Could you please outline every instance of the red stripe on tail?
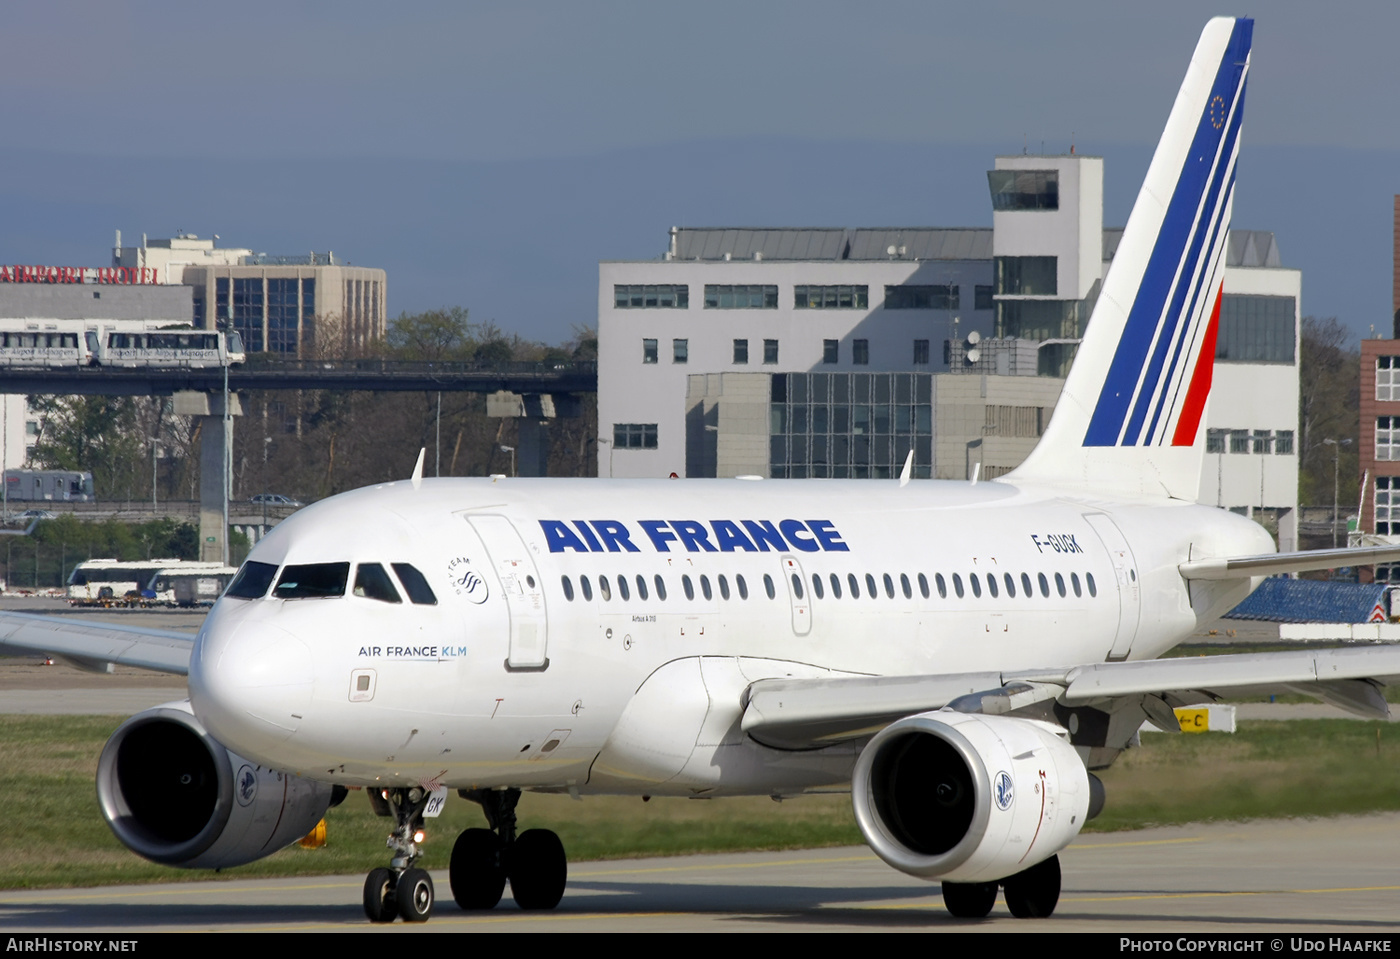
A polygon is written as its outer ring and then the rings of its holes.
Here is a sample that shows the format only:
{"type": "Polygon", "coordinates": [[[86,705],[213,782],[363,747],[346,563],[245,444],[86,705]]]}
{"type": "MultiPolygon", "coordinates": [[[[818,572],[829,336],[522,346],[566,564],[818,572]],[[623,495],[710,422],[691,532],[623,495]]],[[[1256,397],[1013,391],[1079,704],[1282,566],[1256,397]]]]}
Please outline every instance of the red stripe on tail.
{"type": "Polygon", "coordinates": [[[1194,446],[1200,422],[1212,383],[1214,357],[1216,346],[1219,316],[1223,291],[1223,282],[1218,291],[1205,336],[1172,441],[1173,446],[1194,446]]]}

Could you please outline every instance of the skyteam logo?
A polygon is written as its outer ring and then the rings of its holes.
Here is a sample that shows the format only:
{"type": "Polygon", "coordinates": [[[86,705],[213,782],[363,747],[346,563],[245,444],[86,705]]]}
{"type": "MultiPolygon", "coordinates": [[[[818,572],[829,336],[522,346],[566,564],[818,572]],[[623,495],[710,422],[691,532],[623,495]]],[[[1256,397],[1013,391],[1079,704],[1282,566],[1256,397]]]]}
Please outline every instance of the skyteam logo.
{"type": "Polygon", "coordinates": [[[451,561],[448,565],[448,575],[453,589],[456,594],[464,597],[474,604],[484,603],[489,595],[489,588],[484,578],[473,569],[468,558],[460,557],[451,561]]]}
{"type": "Polygon", "coordinates": [[[1006,811],[1012,804],[1014,800],[1014,791],[1013,780],[1009,773],[1003,770],[996,775],[993,784],[994,800],[999,810],[1006,811]]]}
{"type": "Polygon", "coordinates": [[[1218,59],[1208,90],[1203,77],[1196,89],[1194,130],[1179,125],[1175,110],[1144,187],[1144,197],[1154,188],[1171,196],[1158,224],[1152,221],[1155,205],[1139,218],[1137,207],[1115,257],[1115,265],[1128,272],[1143,269],[1135,291],[1122,288],[1111,269],[1104,291],[1133,299],[1084,439],[1084,446],[1194,446],[1211,381],[1253,21],[1239,18],[1226,38],[1217,34],[1214,50],[1197,51],[1218,59]],[[1164,156],[1176,171],[1159,168],[1164,156]]]}
{"type": "Polygon", "coordinates": [[[257,791],[257,777],[251,765],[245,764],[238,771],[235,787],[236,793],[236,800],[240,806],[248,806],[256,799],[257,791]]]}

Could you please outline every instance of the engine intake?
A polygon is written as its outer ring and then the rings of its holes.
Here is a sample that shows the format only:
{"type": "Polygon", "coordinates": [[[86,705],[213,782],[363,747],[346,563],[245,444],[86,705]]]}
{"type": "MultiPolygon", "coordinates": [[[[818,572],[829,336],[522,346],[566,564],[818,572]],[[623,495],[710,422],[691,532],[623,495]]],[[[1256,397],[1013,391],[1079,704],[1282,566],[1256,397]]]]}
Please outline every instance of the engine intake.
{"type": "Polygon", "coordinates": [[[132,851],[157,863],[184,868],[221,868],[244,864],[266,856],[301,838],[316,825],[332,802],[334,787],[267,769],[228,751],[208,734],[186,700],[153,708],[128,719],[109,739],[98,762],[97,789],[102,812],[117,838],[132,851]]]}
{"type": "Polygon", "coordinates": [[[1032,720],[941,711],[920,714],[897,721],[875,736],[860,755],[853,774],[852,797],[857,821],[870,847],[891,866],[921,878],[982,883],[1005,878],[1053,855],[1070,842],[1083,826],[1091,804],[1088,772],[1058,726],[1032,720]]]}

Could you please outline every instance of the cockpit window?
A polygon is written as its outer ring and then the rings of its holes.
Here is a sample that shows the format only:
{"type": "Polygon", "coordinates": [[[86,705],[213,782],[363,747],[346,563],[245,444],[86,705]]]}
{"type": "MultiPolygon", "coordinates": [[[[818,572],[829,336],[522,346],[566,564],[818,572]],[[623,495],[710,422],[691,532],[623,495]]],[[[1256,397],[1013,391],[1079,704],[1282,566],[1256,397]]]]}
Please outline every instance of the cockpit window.
{"type": "Polygon", "coordinates": [[[350,567],[349,562],[297,565],[285,567],[273,593],[274,598],[283,599],[339,597],[344,595],[350,567]]]}
{"type": "Polygon", "coordinates": [[[232,598],[254,599],[263,597],[274,579],[278,568],[271,564],[250,561],[245,563],[225,594],[232,598]]]}
{"type": "Polygon", "coordinates": [[[383,566],[377,563],[363,564],[358,565],[353,591],[354,596],[390,603],[399,604],[402,600],[383,566]]]}
{"type": "Polygon", "coordinates": [[[420,605],[436,605],[437,601],[435,596],[423,574],[410,564],[404,563],[393,563],[391,565],[408,594],[412,603],[420,605]]]}

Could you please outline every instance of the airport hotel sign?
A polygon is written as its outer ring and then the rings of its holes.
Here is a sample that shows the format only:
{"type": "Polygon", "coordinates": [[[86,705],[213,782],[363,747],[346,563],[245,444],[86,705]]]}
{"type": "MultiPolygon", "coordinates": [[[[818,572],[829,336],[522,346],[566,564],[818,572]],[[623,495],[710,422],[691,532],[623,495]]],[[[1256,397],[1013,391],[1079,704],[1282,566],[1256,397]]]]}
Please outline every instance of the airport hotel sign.
{"type": "Polygon", "coordinates": [[[88,267],[21,265],[0,265],[0,283],[92,284],[115,285],[142,285],[159,284],[156,268],[139,267],[88,267]]]}

